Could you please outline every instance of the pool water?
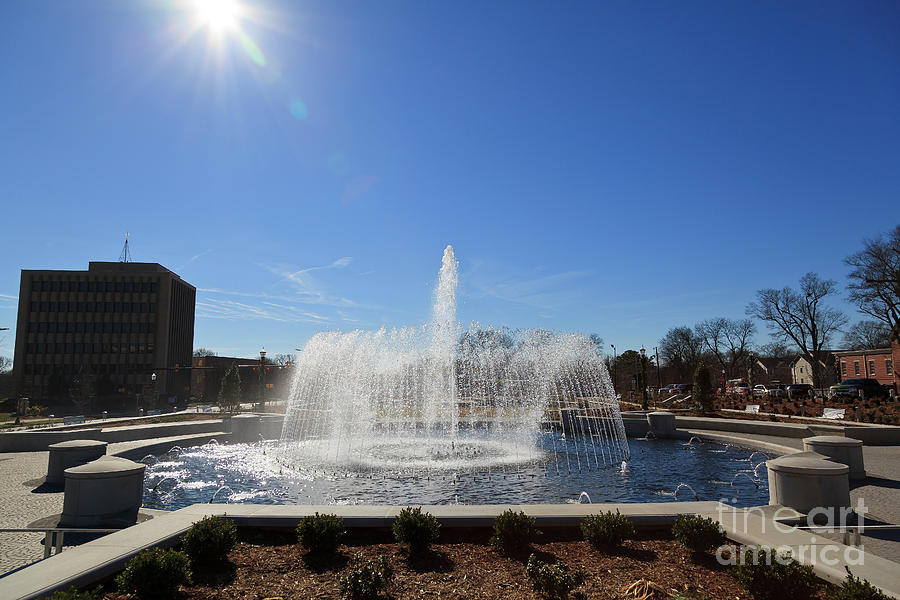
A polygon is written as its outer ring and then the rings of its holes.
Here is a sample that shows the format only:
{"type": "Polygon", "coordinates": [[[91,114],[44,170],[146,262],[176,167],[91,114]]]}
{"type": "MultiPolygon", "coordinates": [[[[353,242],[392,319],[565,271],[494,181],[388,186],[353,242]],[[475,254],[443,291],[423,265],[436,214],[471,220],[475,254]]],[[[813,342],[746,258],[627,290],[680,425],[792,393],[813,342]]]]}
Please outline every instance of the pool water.
{"type": "MultiPolygon", "coordinates": [[[[340,471],[308,471],[284,466],[277,459],[280,441],[230,445],[214,443],[183,449],[177,447],[162,456],[142,459],[147,465],[143,505],[148,508],[174,510],[194,503],[299,504],[500,504],[577,502],[585,491],[592,502],[654,502],[700,500],[718,500],[740,507],[763,505],[768,503],[768,484],[764,453],[744,448],[696,441],[629,439],[631,459],[625,467],[580,471],[552,458],[511,467],[454,471],[378,472],[340,471]]],[[[554,440],[555,446],[566,441],[554,440]]]]}

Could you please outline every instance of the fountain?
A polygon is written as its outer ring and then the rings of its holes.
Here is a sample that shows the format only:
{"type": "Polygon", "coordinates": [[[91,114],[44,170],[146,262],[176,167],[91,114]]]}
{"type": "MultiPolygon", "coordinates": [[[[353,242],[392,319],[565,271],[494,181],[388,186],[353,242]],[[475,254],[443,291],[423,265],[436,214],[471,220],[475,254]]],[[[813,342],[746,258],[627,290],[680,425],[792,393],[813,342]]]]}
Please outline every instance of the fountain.
{"type": "Polygon", "coordinates": [[[548,464],[558,472],[583,472],[620,464],[630,458],[624,428],[607,371],[597,348],[584,335],[543,330],[512,330],[476,326],[463,330],[456,321],[457,262],[451,245],[444,252],[435,297],[431,324],[387,330],[319,333],[310,340],[300,355],[277,458],[282,464],[306,470],[336,469],[354,472],[468,471],[514,470],[523,465],[548,464]]]}

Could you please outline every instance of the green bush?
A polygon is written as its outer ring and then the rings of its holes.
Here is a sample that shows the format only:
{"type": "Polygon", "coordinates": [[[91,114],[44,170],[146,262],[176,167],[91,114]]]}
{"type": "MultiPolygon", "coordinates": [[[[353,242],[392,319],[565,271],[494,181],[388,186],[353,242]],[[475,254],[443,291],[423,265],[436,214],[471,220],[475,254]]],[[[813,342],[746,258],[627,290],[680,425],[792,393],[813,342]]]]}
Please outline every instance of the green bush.
{"type": "Polygon", "coordinates": [[[600,550],[618,547],[626,540],[635,535],[636,531],[634,526],[629,519],[617,510],[615,514],[608,512],[595,515],[590,515],[583,520],[580,525],[583,536],[593,547],[600,550]]]}
{"type": "Polygon", "coordinates": [[[847,571],[847,577],[843,584],[839,587],[833,587],[826,596],[828,600],[889,600],[890,597],[876,588],[866,580],[861,580],[853,576],[848,567],[844,566],[847,571]]]}
{"type": "Polygon", "coordinates": [[[86,590],[79,591],[74,586],[65,591],[58,591],[48,598],[51,600],[99,600],[100,595],[99,588],[92,591],[86,590]]]}
{"type": "Polygon", "coordinates": [[[233,549],[237,542],[237,529],[233,521],[217,516],[207,516],[192,525],[184,537],[182,542],[184,550],[194,564],[209,564],[226,560],[229,552],[233,549]]]}
{"type": "Polygon", "coordinates": [[[714,549],[724,544],[727,538],[718,523],[709,518],[681,515],[676,520],[672,528],[673,537],[683,546],[699,553],[714,549]]]}
{"type": "MultiPolygon", "coordinates": [[[[568,567],[563,564],[551,565],[540,560],[535,554],[531,554],[526,565],[526,574],[531,582],[534,591],[546,598],[557,600],[567,600],[573,589],[582,585],[586,578],[585,572],[579,569],[569,572],[568,567]]],[[[582,598],[583,594],[575,593],[582,598]]]]}
{"type": "Polygon", "coordinates": [[[386,590],[391,584],[393,577],[393,569],[383,556],[362,562],[362,557],[358,555],[355,565],[345,574],[339,578],[341,598],[348,600],[372,600],[378,597],[379,593],[386,590]]]}
{"type": "Polygon", "coordinates": [[[120,591],[134,594],[142,600],[168,599],[175,595],[180,585],[186,585],[191,583],[190,561],[186,554],[175,550],[155,548],[140,553],[128,562],[124,571],[116,577],[116,582],[120,591]]]}
{"type": "Polygon", "coordinates": [[[399,542],[408,544],[411,553],[426,551],[432,544],[438,542],[440,524],[434,516],[426,512],[422,512],[421,507],[413,508],[407,507],[401,511],[393,523],[392,527],[395,539],[399,542]]]}
{"type": "Polygon", "coordinates": [[[776,555],[775,551],[766,547],[748,549],[735,570],[735,576],[739,582],[755,600],[779,600],[785,598],[796,600],[810,600],[816,596],[819,587],[819,583],[811,566],[800,564],[788,555],[776,555]]]}
{"type": "Polygon", "coordinates": [[[343,525],[343,520],[335,515],[320,515],[316,512],[315,516],[307,516],[300,523],[297,529],[299,542],[312,554],[334,554],[346,532],[343,525]]]}
{"type": "Polygon", "coordinates": [[[541,533],[536,527],[535,519],[528,516],[523,512],[516,512],[510,509],[500,514],[494,521],[493,528],[493,534],[490,539],[490,544],[507,552],[521,551],[527,548],[541,533]]]}

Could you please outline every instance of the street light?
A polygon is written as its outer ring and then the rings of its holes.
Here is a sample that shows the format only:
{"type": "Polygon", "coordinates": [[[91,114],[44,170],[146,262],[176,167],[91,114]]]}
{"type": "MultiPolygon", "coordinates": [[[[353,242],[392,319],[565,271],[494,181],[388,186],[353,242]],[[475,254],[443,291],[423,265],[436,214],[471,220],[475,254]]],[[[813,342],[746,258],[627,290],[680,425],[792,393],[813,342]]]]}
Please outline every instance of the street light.
{"type": "Polygon", "coordinates": [[[641,389],[642,410],[647,410],[648,406],[648,396],[646,370],[646,349],[642,346],[640,349],[640,359],[639,382],[641,389]]]}
{"type": "Polygon", "coordinates": [[[614,372],[613,375],[613,383],[614,393],[616,392],[617,376],[617,355],[616,348],[614,344],[610,344],[610,345],[614,352],[614,357],[613,368],[614,372]]]}
{"type": "Polygon", "coordinates": [[[265,407],[265,360],[266,352],[264,346],[260,351],[260,364],[259,381],[260,385],[259,392],[259,401],[261,406],[261,410],[264,411],[265,407]]]}

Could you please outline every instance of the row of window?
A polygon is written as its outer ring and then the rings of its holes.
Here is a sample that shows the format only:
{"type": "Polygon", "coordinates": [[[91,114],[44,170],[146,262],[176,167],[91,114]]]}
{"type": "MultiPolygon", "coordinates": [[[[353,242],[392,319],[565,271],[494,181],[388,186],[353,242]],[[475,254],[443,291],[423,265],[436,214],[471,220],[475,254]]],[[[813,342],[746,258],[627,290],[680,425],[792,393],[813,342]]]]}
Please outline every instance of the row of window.
{"type": "Polygon", "coordinates": [[[75,365],[26,364],[24,370],[24,375],[51,375],[55,373],[69,376],[82,375],[87,372],[96,375],[115,374],[122,375],[145,374],[148,372],[149,363],[139,366],[132,364],[110,364],[88,365],[83,364],[75,365]]]}
{"type": "Polygon", "coordinates": [[[111,354],[141,354],[154,352],[154,343],[121,343],[99,342],[55,342],[44,343],[39,342],[26,344],[26,354],[96,354],[100,353],[111,354]]]}
{"type": "Polygon", "coordinates": [[[157,303],[137,302],[95,302],[91,301],[85,302],[60,302],[32,301],[30,304],[31,312],[66,312],[109,313],[157,313],[157,303]]]}
{"type": "Polygon", "coordinates": [[[106,323],[96,322],[28,322],[28,333],[109,333],[120,334],[155,333],[156,326],[155,322],[123,322],[106,323]]]}
{"type": "Polygon", "coordinates": [[[48,291],[57,292],[132,292],[139,293],[156,292],[158,288],[157,282],[138,282],[66,281],[32,281],[32,292],[48,291]]]}
{"type": "MultiPolygon", "coordinates": [[[[865,375],[870,378],[877,376],[876,367],[876,361],[871,358],[868,362],[868,371],[865,375]]],[[[884,359],[885,376],[892,376],[893,372],[892,359],[884,359]]],[[[860,361],[853,361],[854,375],[858,376],[862,375],[860,361]]],[[[845,361],[841,361],[841,373],[842,377],[847,377],[847,364],[845,361]]]]}

